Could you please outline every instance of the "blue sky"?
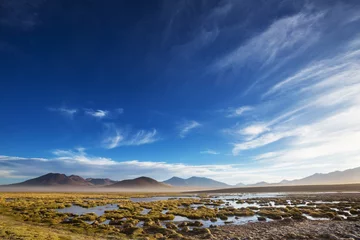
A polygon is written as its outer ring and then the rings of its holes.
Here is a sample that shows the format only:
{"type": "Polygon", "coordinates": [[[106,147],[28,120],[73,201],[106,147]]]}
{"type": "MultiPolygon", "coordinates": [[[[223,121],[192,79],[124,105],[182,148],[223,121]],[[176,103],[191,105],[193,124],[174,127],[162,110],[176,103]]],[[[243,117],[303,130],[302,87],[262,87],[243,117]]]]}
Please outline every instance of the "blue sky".
{"type": "Polygon", "coordinates": [[[360,166],[360,25],[360,2],[355,0],[283,1],[230,1],[62,1],[21,0],[0,2],[0,183],[10,183],[52,172],[80,175],[84,177],[108,177],[118,180],[146,175],[161,181],[175,175],[180,177],[203,176],[233,184],[299,178],[318,172],[327,172],[360,166]]]}

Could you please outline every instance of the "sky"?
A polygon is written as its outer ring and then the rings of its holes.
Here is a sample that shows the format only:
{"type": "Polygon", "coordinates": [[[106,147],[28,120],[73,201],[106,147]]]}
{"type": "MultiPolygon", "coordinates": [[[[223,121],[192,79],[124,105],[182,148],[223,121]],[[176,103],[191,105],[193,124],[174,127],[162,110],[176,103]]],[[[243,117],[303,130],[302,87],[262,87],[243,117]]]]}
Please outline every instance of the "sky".
{"type": "Polygon", "coordinates": [[[107,177],[117,180],[146,176],[162,181],[174,176],[187,178],[192,176],[207,177],[231,184],[265,181],[272,182],[302,178],[312,174],[360,167],[360,2],[356,0],[279,1],[273,0],[140,1],[60,0],[18,0],[0,2],[0,184],[17,182],[51,172],[79,175],[83,177],[107,177]]]}

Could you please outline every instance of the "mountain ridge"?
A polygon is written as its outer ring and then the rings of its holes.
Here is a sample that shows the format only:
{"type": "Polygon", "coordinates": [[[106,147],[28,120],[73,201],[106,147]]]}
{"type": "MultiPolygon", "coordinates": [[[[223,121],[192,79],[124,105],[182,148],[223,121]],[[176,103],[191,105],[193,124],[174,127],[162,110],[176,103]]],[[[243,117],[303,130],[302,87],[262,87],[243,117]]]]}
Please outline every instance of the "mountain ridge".
{"type": "Polygon", "coordinates": [[[9,185],[14,186],[91,186],[94,184],[92,184],[81,177],[76,175],[72,175],[68,176],[64,174],[58,173],[49,173],[44,175],[43,175],[36,178],[30,179],[23,182],[12,184],[9,185]]]}
{"type": "Polygon", "coordinates": [[[85,180],[91,183],[96,186],[105,186],[113,184],[117,182],[117,181],[109,179],[110,178],[86,178],[85,180]]]}
{"type": "Polygon", "coordinates": [[[338,170],[336,171],[325,173],[316,173],[306,177],[298,179],[292,180],[287,180],[285,179],[277,183],[259,182],[258,183],[245,185],[246,187],[269,186],[283,186],[306,185],[324,185],[337,184],[341,184],[360,183],[360,167],[348,169],[341,171],[338,170]]]}
{"type": "Polygon", "coordinates": [[[163,181],[163,183],[169,184],[173,186],[180,187],[209,187],[213,188],[230,187],[228,184],[204,177],[200,177],[192,176],[192,177],[185,179],[178,177],[173,177],[167,180],[163,181]]]}
{"type": "Polygon", "coordinates": [[[300,179],[290,180],[285,179],[277,183],[270,183],[262,181],[254,184],[247,184],[247,185],[240,183],[235,185],[231,185],[208,178],[204,177],[198,177],[194,176],[186,179],[178,177],[173,177],[165,181],[161,182],[148,177],[140,177],[133,179],[128,179],[120,181],[115,181],[108,178],[89,178],[85,179],[77,175],[67,175],[59,173],[50,173],[18,183],[15,183],[2,186],[13,186],[15,187],[20,186],[29,187],[34,186],[38,187],[47,186],[77,186],[96,187],[133,188],[147,187],[150,188],[168,188],[172,186],[179,187],[193,187],[216,188],[243,187],[284,186],[307,185],[324,185],[339,184],[360,183],[360,167],[340,171],[336,171],[327,173],[316,173],[300,179]]]}
{"type": "Polygon", "coordinates": [[[109,185],[105,186],[111,188],[140,188],[138,187],[144,188],[148,187],[157,188],[168,188],[172,187],[168,185],[151,178],[143,176],[133,179],[128,179],[116,182],[116,183],[109,185]]]}

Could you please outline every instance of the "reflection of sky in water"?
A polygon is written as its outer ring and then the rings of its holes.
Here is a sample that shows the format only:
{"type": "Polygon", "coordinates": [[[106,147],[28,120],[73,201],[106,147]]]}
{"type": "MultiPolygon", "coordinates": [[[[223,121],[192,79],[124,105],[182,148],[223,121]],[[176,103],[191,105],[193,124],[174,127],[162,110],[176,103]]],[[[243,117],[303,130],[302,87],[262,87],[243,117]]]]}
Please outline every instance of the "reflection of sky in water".
{"type": "Polygon", "coordinates": [[[151,202],[163,200],[180,199],[192,198],[193,199],[200,199],[199,197],[195,196],[183,196],[179,197],[169,196],[160,196],[158,197],[153,197],[137,198],[130,198],[130,201],[135,202],[151,202]]]}
{"type": "Polygon", "coordinates": [[[56,209],[57,212],[62,213],[71,213],[75,214],[80,215],[88,213],[94,213],[98,216],[102,216],[105,212],[105,211],[112,210],[118,210],[118,208],[117,204],[106,204],[108,205],[94,207],[90,208],[84,208],[80,206],[74,205],[73,205],[70,207],[62,209],[56,209]]]}
{"type": "Polygon", "coordinates": [[[312,220],[329,220],[329,218],[324,218],[318,217],[320,218],[314,217],[313,217],[307,214],[303,214],[303,217],[304,215],[307,219],[312,220]]]}
{"type": "Polygon", "coordinates": [[[146,215],[152,210],[150,209],[144,208],[146,209],[142,210],[140,214],[142,215],[146,215]]]}
{"type": "MultiPolygon", "coordinates": [[[[180,222],[191,222],[198,221],[202,223],[203,225],[203,227],[210,227],[210,225],[214,225],[219,226],[229,224],[240,225],[245,224],[251,222],[258,222],[258,216],[256,215],[252,216],[242,217],[236,217],[234,216],[230,217],[229,216],[227,220],[222,220],[218,218],[216,222],[213,222],[209,220],[201,220],[203,219],[196,220],[190,219],[186,217],[180,216],[175,216],[174,220],[170,221],[171,220],[164,221],[163,226],[165,226],[167,222],[175,222],[173,223],[180,222]]],[[[267,218],[266,221],[272,221],[272,220],[267,218]]]]}
{"type": "Polygon", "coordinates": [[[99,224],[101,224],[108,225],[110,221],[111,220],[106,220],[103,222],[99,224]]]}
{"type": "Polygon", "coordinates": [[[138,227],[142,228],[144,224],[144,221],[141,221],[137,223],[136,226],[137,227],[138,227]]]}
{"type": "Polygon", "coordinates": [[[218,200],[216,199],[221,199],[221,200],[229,198],[236,199],[242,199],[259,198],[268,198],[277,197],[283,195],[287,195],[284,193],[248,193],[239,195],[237,192],[237,194],[235,193],[236,194],[218,195],[212,195],[214,196],[210,199],[218,200]]]}

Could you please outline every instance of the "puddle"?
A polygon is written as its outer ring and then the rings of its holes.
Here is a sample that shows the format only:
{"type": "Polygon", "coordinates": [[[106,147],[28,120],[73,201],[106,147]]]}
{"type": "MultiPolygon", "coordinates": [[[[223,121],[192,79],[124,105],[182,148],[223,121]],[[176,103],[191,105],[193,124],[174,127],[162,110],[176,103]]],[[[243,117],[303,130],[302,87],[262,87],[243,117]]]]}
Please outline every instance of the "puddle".
{"type": "Polygon", "coordinates": [[[136,226],[137,227],[142,228],[144,225],[144,221],[141,221],[137,223],[136,226]]]}
{"type": "Polygon", "coordinates": [[[133,202],[151,202],[164,200],[181,199],[191,198],[194,199],[200,199],[199,197],[195,196],[182,196],[178,197],[170,196],[159,196],[157,197],[153,197],[135,198],[130,198],[129,200],[133,202]]]}
{"type": "MultiPolygon", "coordinates": [[[[217,221],[213,222],[209,220],[201,220],[203,219],[196,220],[181,216],[175,216],[174,220],[170,221],[171,220],[163,221],[162,225],[165,227],[166,223],[171,222],[175,223],[186,222],[193,222],[197,221],[202,223],[204,225],[201,227],[205,227],[207,228],[211,226],[211,225],[215,226],[228,225],[226,224],[239,225],[246,224],[252,222],[258,222],[258,215],[253,215],[255,216],[242,217],[238,217],[234,216],[230,217],[229,216],[227,220],[222,220],[219,218],[217,218],[217,221]]],[[[266,222],[273,221],[273,220],[266,218],[266,222]]]]}
{"type": "Polygon", "coordinates": [[[103,222],[99,224],[103,225],[108,225],[110,222],[110,220],[106,220],[103,222]]]}
{"type": "Polygon", "coordinates": [[[241,200],[257,198],[273,198],[286,195],[286,193],[250,193],[246,194],[236,194],[218,195],[214,195],[210,198],[214,200],[219,200],[234,199],[241,200]]]}
{"type": "Polygon", "coordinates": [[[73,214],[80,215],[88,213],[94,213],[98,216],[102,216],[105,212],[106,211],[114,210],[118,210],[118,205],[116,204],[106,204],[108,205],[94,207],[92,208],[84,208],[80,206],[74,205],[71,206],[71,207],[60,209],[56,209],[57,212],[62,213],[71,213],[73,214]]]}
{"type": "Polygon", "coordinates": [[[146,209],[142,210],[140,214],[142,215],[146,215],[152,210],[150,209],[144,208],[146,209]]]}
{"type": "Polygon", "coordinates": [[[319,218],[313,217],[307,214],[303,214],[303,217],[304,215],[307,219],[312,220],[331,220],[328,218],[319,218]]]}

